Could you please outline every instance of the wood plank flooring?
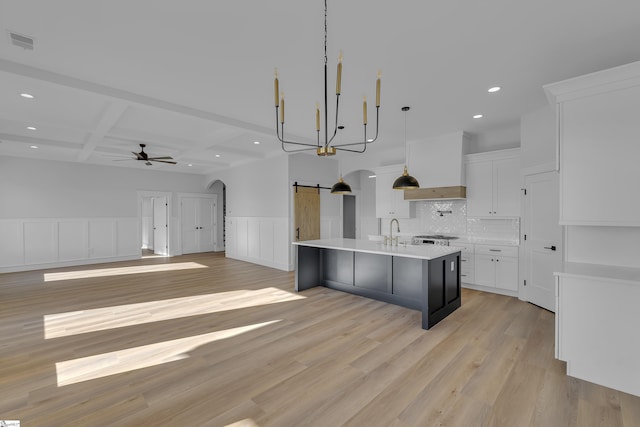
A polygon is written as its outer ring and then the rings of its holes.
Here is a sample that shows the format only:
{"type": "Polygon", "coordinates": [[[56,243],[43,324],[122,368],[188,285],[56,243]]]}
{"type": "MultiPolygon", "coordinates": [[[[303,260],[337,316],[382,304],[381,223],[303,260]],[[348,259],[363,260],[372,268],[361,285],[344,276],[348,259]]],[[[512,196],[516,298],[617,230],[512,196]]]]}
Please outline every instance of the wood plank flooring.
{"type": "Polygon", "coordinates": [[[319,287],[299,294],[293,291],[293,274],[224,258],[224,254],[205,254],[0,275],[0,419],[20,419],[23,426],[404,426],[640,426],[640,398],[565,376],[565,364],[554,359],[554,314],[511,297],[464,290],[462,307],[428,332],[420,328],[420,312],[319,287]]]}

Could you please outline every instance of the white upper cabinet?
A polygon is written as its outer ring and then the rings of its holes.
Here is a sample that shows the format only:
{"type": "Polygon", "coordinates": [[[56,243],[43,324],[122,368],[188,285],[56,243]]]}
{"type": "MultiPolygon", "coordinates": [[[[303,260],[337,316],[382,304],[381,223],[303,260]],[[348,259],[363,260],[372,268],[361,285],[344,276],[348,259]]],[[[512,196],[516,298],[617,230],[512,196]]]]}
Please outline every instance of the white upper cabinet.
{"type": "Polygon", "coordinates": [[[484,218],[507,217],[520,217],[520,166],[519,149],[510,149],[485,153],[466,155],[466,164],[467,208],[467,216],[484,218]]]}
{"type": "Polygon", "coordinates": [[[411,215],[410,202],[404,200],[404,190],[396,190],[392,188],[394,181],[403,174],[404,165],[395,165],[382,168],[376,169],[376,218],[409,218],[411,215]]]}
{"type": "Polygon", "coordinates": [[[640,61],[623,66],[546,86],[545,90],[557,109],[558,141],[560,180],[560,224],[571,225],[593,225],[640,226],[640,200],[638,189],[640,174],[638,163],[640,156],[640,61]]]}

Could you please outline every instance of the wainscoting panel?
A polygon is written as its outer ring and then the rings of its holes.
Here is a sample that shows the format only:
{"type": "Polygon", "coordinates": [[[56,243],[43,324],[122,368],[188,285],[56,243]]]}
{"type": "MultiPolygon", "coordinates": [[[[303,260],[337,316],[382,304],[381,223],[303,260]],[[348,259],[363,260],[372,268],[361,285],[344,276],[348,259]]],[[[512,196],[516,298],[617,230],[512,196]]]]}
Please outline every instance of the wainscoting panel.
{"type": "Polygon", "coordinates": [[[89,258],[102,258],[115,256],[115,233],[116,225],[114,221],[110,220],[94,220],[89,222],[89,258]]]}
{"type": "Polygon", "coordinates": [[[88,257],[88,222],[85,220],[79,220],[75,221],[61,221],[58,225],[58,261],[71,261],[85,259],[88,257]]]}
{"type": "Polygon", "coordinates": [[[253,259],[260,258],[264,254],[261,254],[261,245],[260,220],[249,220],[247,225],[248,227],[247,237],[248,245],[248,257],[253,259]]]}
{"type": "Polygon", "coordinates": [[[141,254],[140,247],[140,234],[138,230],[138,218],[70,218],[16,219],[0,220],[0,273],[115,261],[139,258],[141,254]]]}
{"type": "Polygon", "coordinates": [[[24,243],[22,222],[17,220],[0,220],[0,268],[15,265],[24,265],[24,243]]]}
{"type": "Polygon", "coordinates": [[[33,222],[24,222],[25,264],[39,264],[49,262],[52,260],[57,260],[57,223],[40,221],[33,222]]]}
{"type": "Polygon", "coordinates": [[[288,218],[284,217],[227,217],[227,236],[226,257],[250,262],[287,271],[291,270],[289,255],[290,244],[288,228],[288,218]]]}
{"type": "Polygon", "coordinates": [[[120,256],[124,256],[140,254],[140,245],[138,241],[138,224],[137,219],[120,219],[116,221],[116,253],[120,256]]]}
{"type": "Polygon", "coordinates": [[[274,250],[273,252],[274,244],[274,222],[269,220],[262,219],[259,222],[260,231],[259,229],[259,247],[258,256],[262,256],[265,260],[270,261],[274,261],[274,250]]]}

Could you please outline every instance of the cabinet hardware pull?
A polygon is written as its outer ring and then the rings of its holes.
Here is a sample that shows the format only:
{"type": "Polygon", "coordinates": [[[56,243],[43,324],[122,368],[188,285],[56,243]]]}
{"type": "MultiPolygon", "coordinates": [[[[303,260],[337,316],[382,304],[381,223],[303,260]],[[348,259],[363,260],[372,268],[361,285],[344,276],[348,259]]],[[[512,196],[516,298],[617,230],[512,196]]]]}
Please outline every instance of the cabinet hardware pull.
{"type": "Polygon", "coordinates": [[[490,251],[495,252],[501,252],[501,250],[497,249],[489,249],[490,251]]]}
{"type": "Polygon", "coordinates": [[[544,247],[544,249],[549,249],[553,251],[556,251],[556,247],[557,246],[553,245],[549,247],[544,247]]]}

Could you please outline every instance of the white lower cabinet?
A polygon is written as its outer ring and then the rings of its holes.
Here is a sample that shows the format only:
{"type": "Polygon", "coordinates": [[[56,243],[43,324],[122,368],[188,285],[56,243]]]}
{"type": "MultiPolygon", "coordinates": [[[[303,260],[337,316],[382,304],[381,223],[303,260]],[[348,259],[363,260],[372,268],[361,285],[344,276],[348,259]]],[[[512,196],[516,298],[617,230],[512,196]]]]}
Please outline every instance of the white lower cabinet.
{"type": "Polygon", "coordinates": [[[466,249],[461,252],[461,281],[468,284],[480,286],[489,290],[493,289],[506,291],[510,294],[518,291],[518,247],[514,246],[467,244],[456,244],[466,249]],[[472,251],[468,248],[470,246],[474,247],[472,251]]]}
{"type": "Polygon", "coordinates": [[[473,244],[464,244],[460,243],[454,245],[462,248],[461,255],[461,263],[460,268],[461,278],[461,282],[466,283],[474,283],[475,279],[474,276],[474,251],[473,244]]]}

